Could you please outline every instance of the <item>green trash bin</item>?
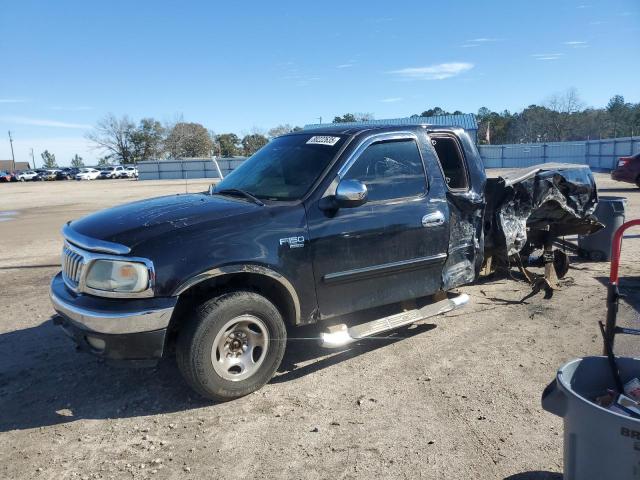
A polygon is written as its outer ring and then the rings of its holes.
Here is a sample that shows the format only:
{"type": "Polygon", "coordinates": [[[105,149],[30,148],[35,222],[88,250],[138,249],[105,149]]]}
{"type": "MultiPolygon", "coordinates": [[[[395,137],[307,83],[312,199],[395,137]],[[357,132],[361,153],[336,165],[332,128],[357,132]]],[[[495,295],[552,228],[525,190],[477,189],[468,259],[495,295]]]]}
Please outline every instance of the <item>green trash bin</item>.
{"type": "MultiPolygon", "coordinates": [[[[570,361],[559,369],[555,380],[547,386],[542,396],[542,407],[547,411],[563,418],[564,424],[564,480],[623,480],[640,479],[640,419],[613,412],[590,401],[615,385],[607,357],[587,357],[570,361]]],[[[640,376],[640,359],[617,357],[617,361],[623,383],[640,376]]]]}
{"type": "Polygon", "coordinates": [[[593,234],[587,235],[579,235],[578,240],[578,247],[587,254],[592,261],[609,261],[611,254],[611,245],[615,231],[625,222],[625,207],[626,199],[623,197],[603,196],[598,198],[598,203],[593,215],[605,226],[605,228],[593,234]]]}

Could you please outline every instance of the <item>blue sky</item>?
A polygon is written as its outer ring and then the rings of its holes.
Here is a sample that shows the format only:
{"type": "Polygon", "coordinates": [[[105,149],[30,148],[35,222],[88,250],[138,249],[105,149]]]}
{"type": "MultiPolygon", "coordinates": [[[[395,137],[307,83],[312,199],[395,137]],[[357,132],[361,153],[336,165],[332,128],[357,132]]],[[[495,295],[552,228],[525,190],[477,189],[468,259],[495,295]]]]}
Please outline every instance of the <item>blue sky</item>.
{"type": "Polygon", "coordinates": [[[474,113],[481,107],[517,110],[574,86],[587,106],[603,106],[613,94],[623,94],[628,101],[640,102],[640,0],[436,1],[298,2],[124,1],[22,1],[4,2],[0,14],[0,57],[3,63],[0,78],[0,159],[11,158],[6,132],[12,130],[17,160],[27,160],[32,147],[40,164],[40,152],[48,148],[64,166],[76,152],[90,162],[99,157],[83,136],[105,113],[126,114],[136,120],[148,115],[167,122],[182,116],[185,121],[199,122],[218,133],[234,132],[240,135],[286,123],[297,125],[326,121],[346,112],[371,112],[378,118],[393,118],[417,113],[434,106],[474,113]]]}

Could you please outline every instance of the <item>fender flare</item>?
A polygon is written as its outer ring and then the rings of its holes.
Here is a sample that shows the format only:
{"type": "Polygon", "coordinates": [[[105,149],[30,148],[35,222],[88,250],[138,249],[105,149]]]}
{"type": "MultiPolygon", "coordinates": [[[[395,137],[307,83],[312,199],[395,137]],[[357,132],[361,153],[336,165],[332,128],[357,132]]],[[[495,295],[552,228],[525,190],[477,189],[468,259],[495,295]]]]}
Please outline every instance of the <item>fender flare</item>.
{"type": "Polygon", "coordinates": [[[234,264],[215,268],[200,273],[181,283],[173,292],[171,296],[178,296],[197,284],[210,279],[229,275],[241,273],[265,276],[277,282],[287,291],[291,298],[294,308],[295,313],[294,324],[299,324],[301,319],[301,313],[300,302],[296,291],[292,284],[285,276],[274,270],[264,266],[252,264],[234,264]]]}

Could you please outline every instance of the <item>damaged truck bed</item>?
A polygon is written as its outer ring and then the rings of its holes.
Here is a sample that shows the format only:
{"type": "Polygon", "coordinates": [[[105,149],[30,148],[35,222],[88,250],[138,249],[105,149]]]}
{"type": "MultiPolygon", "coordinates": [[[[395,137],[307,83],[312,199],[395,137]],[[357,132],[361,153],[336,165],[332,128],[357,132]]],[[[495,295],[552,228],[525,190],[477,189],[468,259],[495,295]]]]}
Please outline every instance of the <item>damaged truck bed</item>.
{"type": "Polygon", "coordinates": [[[491,270],[498,266],[508,266],[513,263],[522,268],[521,257],[525,257],[535,249],[543,249],[546,255],[545,261],[558,261],[558,253],[551,257],[552,242],[560,237],[595,233],[604,227],[593,215],[598,199],[594,178],[588,166],[575,164],[547,163],[520,169],[508,169],[494,170],[488,174],[486,187],[485,236],[485,267],[491,270]]]}

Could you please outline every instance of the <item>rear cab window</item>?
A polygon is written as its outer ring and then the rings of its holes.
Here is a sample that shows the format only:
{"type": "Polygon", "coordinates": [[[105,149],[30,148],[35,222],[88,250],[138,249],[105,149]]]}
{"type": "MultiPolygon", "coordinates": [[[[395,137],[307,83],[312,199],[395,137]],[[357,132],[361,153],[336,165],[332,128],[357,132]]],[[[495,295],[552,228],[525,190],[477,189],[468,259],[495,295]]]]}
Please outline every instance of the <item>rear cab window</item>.
{"type": "Polygon", "coordinates": [[[469,181],[466,162],[463,150],[457,138],[450,134],[431,133],[430,140],[435,152],[443,172],[446,184],[450,190],[459,191],[467,191],[469,188],[469,181]]]}

